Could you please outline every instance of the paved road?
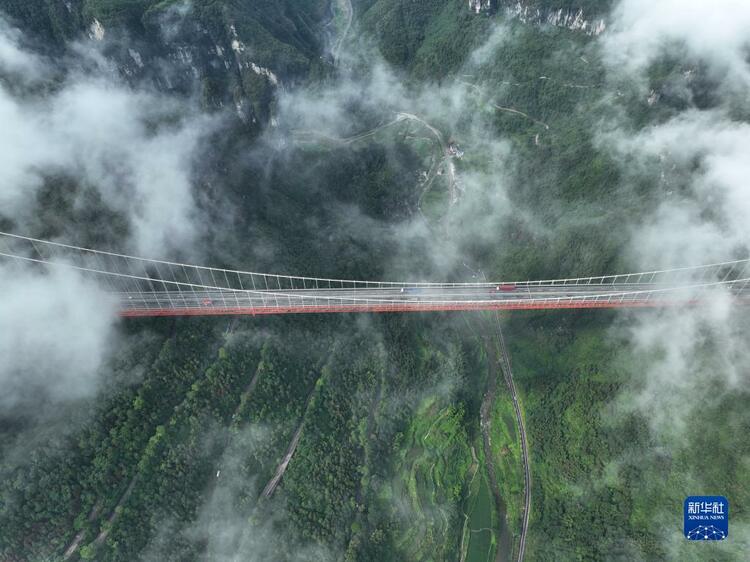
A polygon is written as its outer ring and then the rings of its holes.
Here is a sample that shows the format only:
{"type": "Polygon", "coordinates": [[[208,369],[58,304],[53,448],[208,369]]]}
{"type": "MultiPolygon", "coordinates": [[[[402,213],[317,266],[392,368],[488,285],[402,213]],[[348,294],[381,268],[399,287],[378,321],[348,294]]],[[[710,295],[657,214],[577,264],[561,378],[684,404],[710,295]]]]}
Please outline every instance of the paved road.
{"type": "Polygon", "coordinates": [[[494,562],[502,562],[511,558],[507,554],[512,548],[512,534],[507,523],[507,516],[506,505],[508,498],[503,498],[499,488],[491,440],[492,410],[495,404],[499,376],[503,373],[499,349],[493,345],[494,341],[491,329],[482,334],[482,341],[486,351],[488,360],[487,387],[480,408],[480,424],[488,482],[492,493],[499,519],[497,528],[492,531],[497,532],[495,539],[496,548],[494,562]]]}
{"type": "MultiPolygon", "coordinates": [[[[603,285],[518,284],[497,286],[493,285],[437,285],[421,287],[377,286],[362,288],[331,288],[251,291],[229,290],[207,290],[185,287],[173,291],[167,284],[164,291],[135,291],[115,293],[121,314],[127,316],[238,314],[270,314],[304,312],[324,312],[478,310],[578,308],[666,306],[698,303],[711,297],[710,288],[690,288],[660,285],[629,284],[603,285]]],[[[735,288],[733,292],[736,297],[745,296],[745,292],[735,288]]]]}
{"type": "Polygon", "coordinates": [[[531,507],[531,473],[526,430],[513,378],[509,354],[506,347],[498,314],[495,312],[499,350],[499,356],[503,373],[513,401],[515,415],[520,437],[523,469],[524,473],[524,504],[517,562],[523,562],[531,507]]]}

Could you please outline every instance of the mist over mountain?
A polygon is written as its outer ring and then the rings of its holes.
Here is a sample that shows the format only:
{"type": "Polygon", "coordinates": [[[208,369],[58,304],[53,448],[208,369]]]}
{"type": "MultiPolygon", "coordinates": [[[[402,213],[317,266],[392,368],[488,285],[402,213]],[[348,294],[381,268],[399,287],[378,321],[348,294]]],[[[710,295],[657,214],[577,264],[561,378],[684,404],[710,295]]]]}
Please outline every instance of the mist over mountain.
{"type": "MultiPolygon", "coordinates": [[[[546,0],[276,0],[0,0],[0,231],[163,260],[242,270],[337,279],[464,282],[572,278],[745,260],[750,254],[747,172],[750,7],[736,1],[546,0]]],[[[498,560],[563,560],[740,559],[750,546],[747,481],[750,469],[747,318],[731,291],[717,287],[710,305],[659,309],[121,319],[106,290],[82,274],[0,259],[0,560],[498,560]],[[696,546],[681,533],[683,501],[689,495],[725,495],[732,506],[729,538],[696,546]]]]}

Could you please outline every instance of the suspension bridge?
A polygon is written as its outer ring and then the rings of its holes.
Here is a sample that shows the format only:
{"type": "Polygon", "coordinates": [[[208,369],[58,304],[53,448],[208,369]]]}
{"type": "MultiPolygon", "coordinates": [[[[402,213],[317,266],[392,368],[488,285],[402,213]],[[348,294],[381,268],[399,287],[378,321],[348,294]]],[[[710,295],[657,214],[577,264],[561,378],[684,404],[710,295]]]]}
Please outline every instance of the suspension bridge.
{"type": "Polygon", "coordinates": [[[662,307],[706,304],[720,297],[746,303],[750,297],[750,259],[697,266],[644,272],[562,279],[468,283],[403,282],[361,281],[280,275],[215,268],[137,257],[0,232],[0,261],[12,266],[48,271],[52,268],[72,270],[95,282],[115,300],[120,316],[127,317],[237,315],[255,315],[301,313],[390,312],[493,310],[523,310],[662,307]]]}

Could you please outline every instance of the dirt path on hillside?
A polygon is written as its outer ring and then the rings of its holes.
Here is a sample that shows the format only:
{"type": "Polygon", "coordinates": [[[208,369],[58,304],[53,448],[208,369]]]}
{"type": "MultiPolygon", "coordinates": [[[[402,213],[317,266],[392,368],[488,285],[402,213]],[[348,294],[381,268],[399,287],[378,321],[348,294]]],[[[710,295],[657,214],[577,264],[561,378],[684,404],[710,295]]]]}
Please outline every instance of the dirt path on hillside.
{"type": "MultiPolygon", "coordinates": [[[[63,556],[63,560],[67,560],[75,553],[84,537],[86,532],[84,528],[77,534],[72,542],[68,547],[65,552],[63,556]]],[[[87,518],[88,522],[93,522],[98,515],[102,507],[100,502],[98,502],[92,509],[87,518]]]]}
{"type": "Polygon", "coordinates": [[[281,480],[292,458],[301,438],[305,423],[306,417],[310,403],[315,392],[316,387],[314,385],[313,389],[307,399],[299,425],[287,449],[286,453],[278,466],[274,475],[265,487],[260,496],[270,498],[281,480]]]}
{"type": "Polygon", "coordinates": [[[126,502],[130,496],[138,480],[139,474],[136,474],[131,480],[126,490],[111,513],[108,519],[108,524],[106,528],[99,533],[94,542],[98,547],[105,541],[109,534],[109,533],[119,516],[119,510],[126,502]]]}

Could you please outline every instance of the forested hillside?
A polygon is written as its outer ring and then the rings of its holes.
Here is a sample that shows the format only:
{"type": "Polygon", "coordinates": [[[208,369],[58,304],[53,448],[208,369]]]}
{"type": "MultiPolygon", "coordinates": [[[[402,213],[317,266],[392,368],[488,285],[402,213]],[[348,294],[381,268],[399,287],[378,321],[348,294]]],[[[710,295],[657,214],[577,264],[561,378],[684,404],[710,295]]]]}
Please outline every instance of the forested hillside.
{"type": "Polygon", "coordinates": [[[314,76],[324,75],[331,64],[325,58],[323,27],[327,17],[327,1],[296,2],[256,1],[250,3],[222,1],[190,3],[178,0],[73,0],[63,3],[44,0],[25,2],[6,0],[0,6],[12,22],[27,32],[29,41],[36,47],[54,56],[59,56],[82,38],[91,37],[116,66],[123,78],[133,84],[144,84],[186,95],[200,95],[205,106],[216,110],[228,105],[235,108],[236,115],[245,126],[256,133],[267,123],[277,89],[314,76]]]}
{"type": "MultiPolygon", "coordinates": [[[[725,86],[714,66],[678,46],[632,70],[615,55],[628,52],[605,34],[518,15],[516,2],[493,2],[491,10],[474,13],[464,0],[251,1],[87,0],[0,0],[0,116],[51,130],[65,140],[18,134],[6,146],[54,148],[76,162],[47,157],[10,178],[24,187],[23,204],[0,209],[0,230],[106,249],[243,270],[347,279],[461,281],[567,278],[745,257],[742,236],[732,237],[716,199],[738,202],[721,191],[701,191],[716,162],[739,157],[731,152],[705,158],[705,147],[684,156],[673,137],[658,128],[707,112],[742,132],[747,114],[740,85],[725,86]],[[92,107],[70,113],[71,94],[88,94],[92,107]],[[160,237],[143,235],[154,216],[170,225],[160,237]],[[12,66],[1,50],[7,42],[28,66],[12,66]],[[135,100],[110,106],[106,99],[135,100]]],[[[729,307],[712,310],[462,313],[131,320],[115,322],[92,389],[71,396],[32,389],[0,403],[0,560],[515,561],[523,522],[524,468],[514,403],[500,364],[499,329],[505,336],[530,449],[531,503],[526,560],[738,559],[746,549],[750,413],[747,409],[746,319],[729,307]],[[685,496],[706,492],[730,497],[736,540],[692,550],[681,535],[681,508],[685,496]]],[[[539,0],[519,3],[543,14],[564,10],[618,28],[617,2],[539,0]]],[[[82,381],[84,366],[62,361],[51,367],[47,380],[82,381]]]]}

